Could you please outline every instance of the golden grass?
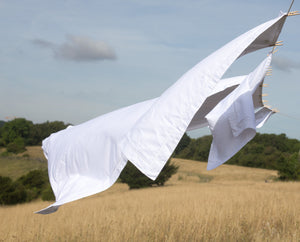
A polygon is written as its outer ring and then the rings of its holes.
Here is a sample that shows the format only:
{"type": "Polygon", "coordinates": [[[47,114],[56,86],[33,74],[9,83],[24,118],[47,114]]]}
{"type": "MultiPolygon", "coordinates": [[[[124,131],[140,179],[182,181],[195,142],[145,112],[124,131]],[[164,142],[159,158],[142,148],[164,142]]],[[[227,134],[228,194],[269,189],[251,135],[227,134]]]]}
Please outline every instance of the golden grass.
{"type": "Polygon", "coordinates": [[[64,205],[56,213],[48,215],[38,215],[31,213],[47,206],[51,203],[38,201],[29,204],[5,207],[0,207],[0,240],[7,241],[300,241],[300,183],[265,182],[269,177],[276,176],[275,171],[239,167],[224,165],[210,172],[206,172],[204,163],[176,159],[173,161],[180,165],[179,172],[168,183],[165,187],[161,187],[136,190],[129,190],[126,184],[116,184],[106,191],[97,195],[64,205]],[[198,175],[208,175],[213,177],[210,182],[203,182],[198,175]]]}
{"type": "Polygon", "coordinates": [[[27,150],[19,155],[22,156],[25,154],[30,155],[28,156],[34,159],[37,159],[46,161],[46,159],[43,153],[41,146],[27,146],[26,149],[27,150]]]}

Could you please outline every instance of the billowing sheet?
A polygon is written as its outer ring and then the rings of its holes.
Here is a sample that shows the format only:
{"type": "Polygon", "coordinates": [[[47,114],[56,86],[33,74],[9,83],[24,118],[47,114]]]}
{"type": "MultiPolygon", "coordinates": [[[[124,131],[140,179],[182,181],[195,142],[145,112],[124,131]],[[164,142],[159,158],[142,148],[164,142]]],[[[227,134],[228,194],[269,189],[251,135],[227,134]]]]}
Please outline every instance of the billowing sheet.
{"type": "MultiPolygon", "coordinates": [[[[175,84],[168,89],[158,98],[133,105],[99,117],[79,125],[71,127],[53,134],[43,141],[43,149],[48,161],[48,169],[50,182],[57,201],[47,208],[37,213],[46,214],[56,211],[60,205],[103,191],[113,184],[126,164],[128,159],[146,175],[152,179],[156,178],[174,150],[185,131],[198,128],[208,124],[205,116],[213,110],[220,101],[236,90],[245,77],[239,77],[221,80],[224,73],[237,58],[252,51],[274,45],[280,32],[287,15],[284,14],[257,27],[236,38],[203,60],[180,78],[175,84]]],[[[251,97],[246,95],[238,99],[238,108],[245,113],[249,112],[253,113],[252,107],[248,106],[251,97]]],[[[269,110],[264,108],[255,115],[255,120],[261,125],[270,115],[269,110]]],[[[212,129],[215,138],[216,131],[217,126],[212,129]]]]}
{"type": "Polygon", "coordinates": [[[260,25],[233,40],[203,60],[185,74],[172,86],[163,93],[151,107],[125,136],[118,145],[125,156],[141,171],[151,179],[155,179],[176,147],[182,136],[187,129],[194,116],[211,94],[223,75],[233,62],[247,50],[247,53],[267,46],[274,45],[281,30],[281,28],[286,18],[286,15],[282,15],[277,18],[260,25]]]}
{"type": "Polygon", "coordinates": [[[225,162],[235,154],[256,135],[256,127],[262,126],[262,123],[273,113],[272,109],[267,111],[266,107],[255,116],[255,108],[254,103],[258,102],[254,99],[259,96],[254,95],[257,89],[262,85],[263,81],[271,62],[272,55],[269,55],[254,71],[244,78],[244,79],[238,87],[226,97],[218,103],[212,111],[206,115],[213,137],[213,142],[212,142],[208,160],[207,170],[213,169],[225,162]]]}

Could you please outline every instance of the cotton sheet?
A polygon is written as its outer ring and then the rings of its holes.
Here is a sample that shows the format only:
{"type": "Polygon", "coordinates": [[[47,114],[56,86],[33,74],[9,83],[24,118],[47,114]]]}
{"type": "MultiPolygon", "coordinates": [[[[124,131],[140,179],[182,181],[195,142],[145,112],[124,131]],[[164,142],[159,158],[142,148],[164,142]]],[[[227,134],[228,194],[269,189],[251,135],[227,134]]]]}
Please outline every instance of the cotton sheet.
{"type": "Polygon", "coordinates": [[[281,28],[286,18],[286,15],[282,15],[277,18],[260,25],[233,40],[203,60],[182,76],[179,80],[163,93],[151,107],[132,128],[124,137],[120,142],[119,146],[123,153],[137,168],[151,179],[155,179],[176,147],[182,136],[187,129],[194,116],[211,94],[225,72],[236,59],[242,55],[261,48],[274,45],[281,30],[281,28]]]}
{"type": "MultiPolygon", "coordinates": [[[[168,89],[158,98],[133,105],[99,117],[79,125],[73,126],[53,134],[44,140],[42,147],[48,160],[48,169],[50,182],[57,202],[37,213],[46,214],[56,211],[60,205],[100,192],[108,188],[115,182],[126,163],[128,159],[142,172],[150,178],[155,179],[174,150],[185,131],[198,128],[208,124],[212,127],[215,143],[219,144],[217,131],[218,123],[213,127],[209,117],[213,114],[206,115],[216,108],[219,102],[235,91],[244,80],[244,77],[237,77],[221,82],[221,77],[234,61],[241,56],[259,49],[274,45],[280,32],[287,15],[285,14],[258,26],[233,40],[206,58],[181,77],[175,84],[168,89]]],[[[253,128],[253,122],[258,122],[257,126],[262,125],[270,115],[270,110],[263,108],[253,116],[249,120],[242,128],[249,127],[253,128]]],[[[238,109],[243,111],[243,115],[255,111],[248,105],[251,101],[252,95],[241,95],[237,100],[238,109]]],[[[217,120],[221,120],[226,114],[218,116],[217,120]]],[[[223,154],[217,149],[217,154],[223,154]]],[[[215,164],[215,159],[210,160],[215,164]]]]}
{"type": "Polygon", "coordinates": [[[271,62],[272,55],[269,55],[253,72],[246,76],[239,86],[225,98],[219,102],[215,108],[211,112],[206,115],[213,138],[208,160],[208,164],[207,169],[209,170],[213,169],[222,164],[229,159],[254,137],[256,133],[256,127],[261,127],[268,117],[269,118],[273,111],[265,107],[255,116],[255,107],[254,103],[258,103],[254,98],[258,97],[254,95],[257,89],[262,85],[263,81],[271,62]]]}

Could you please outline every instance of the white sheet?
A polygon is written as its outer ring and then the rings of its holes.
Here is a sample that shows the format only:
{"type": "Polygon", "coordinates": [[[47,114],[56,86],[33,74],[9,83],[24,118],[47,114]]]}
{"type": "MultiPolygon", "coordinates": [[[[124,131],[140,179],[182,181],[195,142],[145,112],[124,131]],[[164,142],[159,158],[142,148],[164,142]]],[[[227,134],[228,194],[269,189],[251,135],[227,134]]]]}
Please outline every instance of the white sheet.
{"type": "MultiPolygon", "coordinates": [[[[238,57],[246,53],[275,44],[286,17],[286,13],[251,30],[235,39],[206,58],[185,74],[158,98],[130,106],[96,118],[80,125],[74,126],[53,134],[43,141],[43,149],[48,161],[48,169],[50,182],[56,198],[56,202],[47,208],[37,213],[46,214],[56,211],[60,205],[103,191],[112,185],[118,177],[121,171],[129,160],[146,175],[152,179],[156,178],[177,145],[180,139],[186,130],[196,128],[203,122],[203,117],[223,98],[230,93],[225,87],[231,88],[231,92],[237,85],[218,84],[223,74],[238,57]],[[214,104],[207,108],[205,102],[209,96],[214,104]],[[204,112],[198,112],[204,104],[204,112]],[[196,117],[200,118],[197,123],[196,117]]],[[[239,83],[241,79],[232,81],[239,83]]],[[[264,120],[266,115],[262,115],[264,120]]]]}
{"type": "Polygon", "coordinates": [[[272,56],[270,55],[251,73],[245,77],[241,84],[225,98],[219,102],[215,108],[206,116],[213,136],[213,140],[209,154],[207,170],[213,169],[222,164],[229,159],[254,137],[256,133],[256,126],[261,127],[265,120],[274,112],[265,107],[255,115],[255,109],[254,105],[255,101],[253,98],[257,98],[259,96],[254,95],[256,91],[262,84],[266,73],[270,65],[272,56]]]}
{"type": "Polygon", "coordinates": [[[125,156],[141,171],[151,179],[155,179],[158,175],[175,148],[197,112],[211,94],[225,72],[236,59],[244,53],[247,49],[252,51],[269,45],[276,42],[276,37],[280,33],[283,22],[285,21],[286,15],[283,15],[273,20],[266,22],[238,37],[210,55],[185,74],[172,86],[163,93],[151,107],[132,128],[119,143],[119,146],[125,156]]]}

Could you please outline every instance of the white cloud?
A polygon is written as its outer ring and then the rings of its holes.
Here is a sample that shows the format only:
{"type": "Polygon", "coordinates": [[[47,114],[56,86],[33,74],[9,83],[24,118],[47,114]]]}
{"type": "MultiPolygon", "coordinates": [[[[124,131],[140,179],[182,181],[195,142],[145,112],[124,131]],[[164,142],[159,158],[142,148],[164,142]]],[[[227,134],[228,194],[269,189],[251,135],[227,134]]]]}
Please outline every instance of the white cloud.
{"type": "Polygon", "coordinates": [[[272,63],[273,63],[274,67],[279,69],[280,70],[288,72],[289,71],[292,69],[300,69],[300,62],[297,62],[287,58],[286,57],[274,56],[272,63]]]}
{"type": "Polygon", "coordinates": [[[40,39],[34,39],[32,42],[36,45],[45,48],[51,49],[55,58],[60,59],[68,60],[78,62],[86,62],[104,60],[112,60],[116,59],[116,55],[113,49],[106,43],[102,41],[96,41],[84,36],[75,36],[69,35],[63,44],[56,44],[46,40],[40,39]]]}

